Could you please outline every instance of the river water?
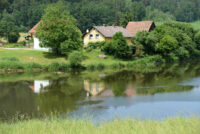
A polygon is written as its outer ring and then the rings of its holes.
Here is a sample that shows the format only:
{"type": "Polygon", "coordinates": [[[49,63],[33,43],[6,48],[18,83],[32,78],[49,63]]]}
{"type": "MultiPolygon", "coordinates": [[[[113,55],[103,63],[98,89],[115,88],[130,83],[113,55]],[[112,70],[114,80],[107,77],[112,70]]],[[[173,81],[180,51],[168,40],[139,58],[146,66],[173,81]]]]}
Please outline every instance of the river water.
{"type": "Polygon", "coordinates": [[[154,72],[144,73],[139,73],[132,70],[113,70],[91,71],[81,72],[61,73],[57,74],[53,73],[36,73],[0,74],[0,120],[10,120],[17,116],[25,115],[31,118],[37,118],[46,117],[54,115],[64,118],[73,118],[77,119],[86,118],[98,121],[107,121],[116,118],[150,119],[161,120],[170,117],[183,116],[187,117],[200,115],[200,65],[197,61],[193,63],[185,63],[181,65],[174,64],[154,72]]]}

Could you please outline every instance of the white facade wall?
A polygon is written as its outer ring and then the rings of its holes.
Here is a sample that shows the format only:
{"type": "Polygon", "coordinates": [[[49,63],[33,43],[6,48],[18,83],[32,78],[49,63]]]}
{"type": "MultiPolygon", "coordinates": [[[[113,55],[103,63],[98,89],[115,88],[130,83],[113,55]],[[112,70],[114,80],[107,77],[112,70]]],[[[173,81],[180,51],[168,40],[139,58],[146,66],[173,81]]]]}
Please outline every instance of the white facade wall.
{"type": "Polygon", "coordinates": [[[39,39],[35,37],[34,38],[34,49],[38,50],[42,50],[49,51],[49,48],[44,48],[40,47],[39,43],[40,45],[40,43],[39,39]]]}

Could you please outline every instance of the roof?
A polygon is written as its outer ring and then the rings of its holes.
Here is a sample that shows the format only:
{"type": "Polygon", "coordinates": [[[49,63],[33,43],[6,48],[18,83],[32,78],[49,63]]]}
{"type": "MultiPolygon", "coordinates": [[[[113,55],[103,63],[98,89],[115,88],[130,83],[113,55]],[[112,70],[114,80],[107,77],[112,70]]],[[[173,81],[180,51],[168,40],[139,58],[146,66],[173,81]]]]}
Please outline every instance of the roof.
{"type": "Polygon", "coordinates": [[[138,22],[129,22],[127,26],[126,27],[127,31],[134,36],[139,31],[148,31],[148,33],[151,29],[151,26],[155,24],[154,23],[153,21],[142,21],[138,22]]]}
{"type": "Polygon", "coordinates": [[[122,33],[124,37],[133,37],[125,28],[118,26],[96,26],[92,27],[94,28],[99,32],[105,37],[113,37],[115,33],[120,32],[122,33]]]}
{"type": "Polygon", "coordinates": [[[30,31],[29,29],[29,33],[34,34],[37,32],[36,29],[40,23],[39,21],[30,31]]]}

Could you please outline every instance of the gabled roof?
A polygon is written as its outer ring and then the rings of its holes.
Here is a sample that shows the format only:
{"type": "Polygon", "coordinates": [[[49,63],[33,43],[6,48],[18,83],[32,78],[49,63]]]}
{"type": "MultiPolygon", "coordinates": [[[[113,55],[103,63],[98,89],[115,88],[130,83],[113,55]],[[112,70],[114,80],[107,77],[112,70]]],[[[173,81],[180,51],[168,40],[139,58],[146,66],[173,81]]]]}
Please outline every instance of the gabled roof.
{"type": "Polygon", "coordinates": [[[133,37],[125,28],[118,26],[95,26],[92,28],[94,28],[99,32],[105,37],[113,37],[115,33],[120,32],[122,32],[123,36],[126,37],[133,37]]]}
{"type": "Polygon", "coordinates": [[[139,31],[148,31],[148,33],[151,29],[152,25],[156,26],[155,25],[153,21],[141,21],[139,22],[129,22],[127,26],[126,27],[127,31],[134,36],[139,31]]]}
{"type": "Polygon", "coordinates": [[[36,34],[37,30],[36,32],[36,29],[40,23],[39,21],[30,31],[29,29],[29,33],[34,34],[36,34]]]}

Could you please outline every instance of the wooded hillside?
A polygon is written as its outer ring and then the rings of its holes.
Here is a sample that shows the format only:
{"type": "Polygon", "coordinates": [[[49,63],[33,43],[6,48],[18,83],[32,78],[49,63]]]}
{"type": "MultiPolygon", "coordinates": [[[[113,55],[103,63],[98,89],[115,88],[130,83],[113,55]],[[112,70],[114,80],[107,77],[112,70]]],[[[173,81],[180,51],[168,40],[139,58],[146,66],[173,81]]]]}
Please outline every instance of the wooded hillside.
{"type": "MultiPolygon", "coordinates": [[[[68,11],[77,19],[78,25],[82,32],[83,32],[88,28],[94,25],[99,25],[106,24],[113,25],[111,24],[120,25],[126,25],[127,21],[135,21],[146,20],[163,21],[174,20],[188,22],[197,21],[200,17],[200,0],[61,0],[65,3],[61,5],[68,11]]],[[[0,22],[3,20],[7,22],[12,22],[19,27],[19,31],[26,32],[40,20],[45,8],[49,4],[54,3],[59,1],[57,0],[0,0],[0,22]]]]}

